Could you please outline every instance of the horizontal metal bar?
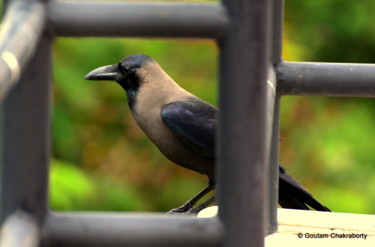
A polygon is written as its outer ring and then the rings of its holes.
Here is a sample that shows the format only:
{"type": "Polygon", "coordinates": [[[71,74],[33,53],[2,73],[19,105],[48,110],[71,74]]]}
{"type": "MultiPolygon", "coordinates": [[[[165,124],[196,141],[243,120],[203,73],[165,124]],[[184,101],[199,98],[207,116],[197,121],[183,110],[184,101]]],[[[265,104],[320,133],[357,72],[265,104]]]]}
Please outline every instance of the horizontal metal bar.
{"type": "Polygon", "coordinates": [[[35,247],[39,246],[39,227],[36,218],[23,211],[17,211],[10,215],[4,223],[1,229],[0,242],[0,247],[17,247],[21,246],[26,247],[35,247]]]}
{"type": "Polygon", "coordinates": [[[276,68],[278,83],[277,88],[279,93],[286,95],[308,95],[331,96],[374,97],[375,97],[375,64],[351,64],[329,63],[315,63],[293,62],[287,62],[283,61],[276,68]]]}
{"type": "Polygon", "coordinates": [[[156,214],[131,214],[109,213],[54,213],[47,217],[44,227],[42,238],[43,246],[82,246],[80,247],[88,246],[92,247],[97,246],[109,246],[113,247],[118,246],[160,246],[164,247],[173,246],[193,246],[197,247],[222,246],[222,239],[221,224],[217,218],[211,218],[205,219],[201,218],[185,217],[168,216],[156,214]]]}
{"type": "Polygon", "coordinates": [[[0,28],[0,100],[2,100],[7,93],[18,81],[22,72],[35,52],[40,36],[43,30],[46,17],[45,10],[45,6],[39,1],[27,1],[19,0],[10,2],[0,28]]]}
{"type": "Polygon", "coordinates": [[[135,37],[188,37],[215,38],[223,36],[226,32],[229,23],[224,9],[221,4],[198,3],[126,3],[84,2],[73,2],[51,1],[48,12],[50,24],[53,33],[58,36],[88,36],[135,37]]]}

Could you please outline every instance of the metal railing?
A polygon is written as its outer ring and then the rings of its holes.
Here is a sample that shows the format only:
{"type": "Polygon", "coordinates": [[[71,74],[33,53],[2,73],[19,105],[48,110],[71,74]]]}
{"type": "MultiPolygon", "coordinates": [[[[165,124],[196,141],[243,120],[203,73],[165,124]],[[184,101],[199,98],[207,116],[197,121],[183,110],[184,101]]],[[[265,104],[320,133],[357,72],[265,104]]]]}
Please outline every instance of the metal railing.
{"type": "Polygon", "coordinates": [[[281,59],[283,7],[283,0],[224,0],[220,3],[102,3],[25,0],[4,0],[5,15],[0,30],[0,97],[2,101],[2,132],[0,178],[0,223],[2,227],[0,246],[157,246],[250,246],[264,246],[264,236],[277,230],[278,150],[280,96],[289,94],[318,95],[374,96],[375,80],[375,65],[345,64],[302,63],[285,62],[281,59]],[[143,213],[53,213],[48,210],[48,175],[50,155],[50,119],[51,47],[53,39],[59,36],[186,37],[208,38],[217,40],[220,48],[220,74],[218,148],[218,201],[220,208],[218,217],[203,219],[143,213]]]}

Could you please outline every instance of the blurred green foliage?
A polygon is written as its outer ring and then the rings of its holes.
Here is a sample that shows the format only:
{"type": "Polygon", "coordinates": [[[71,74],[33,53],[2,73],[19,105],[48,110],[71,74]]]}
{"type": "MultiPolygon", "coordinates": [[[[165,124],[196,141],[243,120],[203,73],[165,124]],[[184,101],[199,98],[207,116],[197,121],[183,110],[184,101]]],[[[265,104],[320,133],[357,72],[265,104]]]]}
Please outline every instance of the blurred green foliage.
{"type": "Polygon", "coordinates": [[[367,0],[345,2],[338,0],[317,0],[313,1],[301,0],[285,0],[285,37],[288,42],[285,48],[292,54],[293,60],[308,61],[373,63],[375,55],[374,42],[375,44],[375,33],[373,17],[373,13],[375,9],[375,1],[367,0]]]}
{"type": "MultiPolygon", "coordinates": [[[[53,157],[51,171],[51,207],[56,210],[98,210],[135,211],[139,210],[164,211],[182,204],[207,184],[204,177],[175,165],[166,159],[145,136],[133,120],[126,103],[126,93],[115,83],[86,81],[82,78],[91,70],[97,67],[118,62],[124,57],[136,53],[148,54],[160,63],[167,73],[186,89],[213,104],[217,102],[217,68],[218,50],[215,42],[203,40],[118,39],[86,38],[82,39],[58,38],[54,44],[53,135],[53,157]]],[[[375,138],[374,99],[333,98],[323,97],[296,97],[288,96],[282,98],[281,121],[281,161],[288,171],[323,203],[334,211],[364,213],[375,213],[375,158],[375,153],[372,149],[375,138]]],[[[286,0],[283,57],[288,60],[336,62],[362,62],[375,63],[375,35],[372,13],[375,9],[375,2],[370,0],[346,2],[335,0],[318,0],[314,1],[286,0]]]]}
{"type": "MultiPolygon", "coordinates": [[[[288,96],[282,98],[281,121],[281,161],[293,175],[321,201],[334,211],[361,213],[375,213],[375,156],[373,149],[375,137],[375,103],[373,99],[353,98],[305,97],[296,97],[288,96]]],[[[375,2],[370,0],[344,2],[336,0],[321,0],[313,1],[285,0],[284,44],[283,57],[287,60],[301,61],[342,62],[375,63],[375,32],[372,12],[375,10],[375,2]]]]}

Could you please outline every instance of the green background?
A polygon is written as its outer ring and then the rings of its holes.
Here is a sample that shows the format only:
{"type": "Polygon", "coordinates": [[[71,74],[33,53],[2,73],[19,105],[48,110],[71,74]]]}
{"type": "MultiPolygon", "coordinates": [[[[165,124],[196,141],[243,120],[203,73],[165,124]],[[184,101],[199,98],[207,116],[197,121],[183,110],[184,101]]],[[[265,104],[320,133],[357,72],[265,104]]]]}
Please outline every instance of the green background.
{"type": "MultiPolygon", "coordinates": [[[[54,66],[52,95],[53,101],[52,115],[53,133],[50,185],[50,206],[56,210],[156,211],[166,211],[183,203],[206,185],[205,177],[177,166],[167,160],[145,136],[133,120],[126,102],[125,92],[115,83],[86,81],[82,78],[91,70],[100,66],[116,63],[126,56],[137,53],[147,54],[154,58],[175,81],[191,92],[213,104],[217,104],[218,47],[214,41],[191,39],[149,39],[59,38],[54,42],[53,55],[54,66]]],[[[333,211],[375,214],[375,104],[372,98],[305,97],[285,96],[282,100],[280,158],[287,170],[319,200],[333,211]]],[[[345,62],[366,63],[375,63],[375,34],[374,21],[375,0],[350,1],[328,0],[285,0],[285,16],[283,46],[283,58],[289,61],[345,62]]]]}

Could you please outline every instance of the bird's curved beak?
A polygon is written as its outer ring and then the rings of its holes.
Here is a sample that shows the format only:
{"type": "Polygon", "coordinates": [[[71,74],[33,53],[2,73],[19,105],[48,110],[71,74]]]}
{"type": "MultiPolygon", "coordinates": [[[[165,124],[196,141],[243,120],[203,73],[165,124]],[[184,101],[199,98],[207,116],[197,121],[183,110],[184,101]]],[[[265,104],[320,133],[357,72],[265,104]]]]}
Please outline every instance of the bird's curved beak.
{"type": "Polygon", "coordinates": [[[114,65],[110,65],[97,68],[88,73],[85,77],[86,80],[105,80],[116,81],[116,80],[118,76],[118,65],[116,64],[114,65]]]}

